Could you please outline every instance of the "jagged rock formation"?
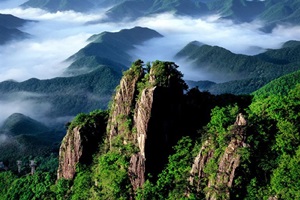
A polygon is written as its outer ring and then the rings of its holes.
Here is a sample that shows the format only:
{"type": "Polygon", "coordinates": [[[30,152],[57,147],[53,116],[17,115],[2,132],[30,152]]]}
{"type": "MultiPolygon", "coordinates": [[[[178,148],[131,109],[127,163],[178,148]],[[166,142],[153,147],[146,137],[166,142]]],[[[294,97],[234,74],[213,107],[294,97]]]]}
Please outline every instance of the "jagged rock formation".
{"type": "Polygon", "coordinates": [[[133,143],[139,150],[131,155],[130,163],[128,172],[130,180],[134,190],[142,186],[145,180],[145,174],[150,173],[155,176],[162,170],[164,163],[160,162],[166,162],[168,154],[176,139],[176,120],[180,114],[180,99],[183,94],[183,90],[186,85],[181,79],[182,75],[176,70],[177,66],[173,63],[156,61],[153,65],[148,74],[144,72],[141,62],[136,62],[124,75],[120,83],[120,86],[116,93],[112,107],[108,124],[109,139],[110,143],[110,148],[113,148],[113,140],[118,135],[122,137],[124,144],[133,143]],[[133,122],[129,126],[128,122],[133,122]]]}
{"type": "Polygon", "coordinates": [[[189,179],[190,185],[191,185],[195,187],[198,192],[201,188],[200,184],[203,178],[206,178],[206,174],[204,172],[204,167],[213,156],[215,150],[210,148],[211,144],[210,145],[211,141],[207,140],[208,141],[205,141],[201,148],[199,153],[194,160],[191,171],[190,172],[191,175],[189,179]]]}
{"type": "Polygon", "coordinates": [[[233,127],[231,131],[232,135],[230,141],[223,154],[218,158],[214,158],[215,148],[213,142],[209,139],[204,142],[197,157],[195,158],[193,166],[192,165],[191,175],[189,179],[191,186],[196,187],[197,192],[203,189],[200,185],[207,184],[207,187],[205,188],[206,194],[206,199],[211,200],[216,200],[221,195],[226,197],[226,199],[230,199],[230,195],[229,190],[233,185],[234,178],[236,174],[235,172],[237,168],[240,164],[240,160],[241,156],[238,152],[240,148],[244,148],[249,146],[245,143],[246,135],[245,126],[248,124],[242,114],[239,114],[237,117],[233,127]],[[215,171],[215,176],[212,178],[206,173],[205,168],[211,159],[218,159],[218,168],[216,173],[215,171]]]}
{"type": "Polygon", "coordinates": [[[132,109],[135,105],[136,100],[137,86],[138,81],[140,81],[144,74],[142,67],[138,67],[140,68],[134,69],[132,68],[128,70],[127,75],[123,76],[123,78],[121,79],[119,88],[114,98],[114,102],[111,108],[111,111],[108,125],[107,129],[109,134],[109,141],[111,142],[113,137],[117,135],[126,131],[126,127],[123,126],[126,121],[128,120],[132,120],[132,109]]]}
{"type": "Polygon", "coordinates": [[[57,174],[57,178],[73,179],[76,171],[75,166],[76,168],[76,165],[79,161],[82,155],[83,149],[82,143],[82,139],[79,127],[76,127],[72,130],[68,130],[68,131],[62,142],[59,152],[59,166],[57,174]]]}

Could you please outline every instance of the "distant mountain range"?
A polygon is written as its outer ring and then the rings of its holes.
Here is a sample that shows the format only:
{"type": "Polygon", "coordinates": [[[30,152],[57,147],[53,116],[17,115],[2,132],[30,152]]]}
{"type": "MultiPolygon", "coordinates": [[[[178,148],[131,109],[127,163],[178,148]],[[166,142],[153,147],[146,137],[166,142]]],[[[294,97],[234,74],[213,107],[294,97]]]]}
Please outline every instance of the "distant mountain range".
{"type": "MultiPolygon", "coordinates": [[[[68,77],[62,77],[45,80],[41,80],[33,78],[23,82],[5,81],[0,83],[0,87],[1,99],[18,99],[20,93],[29,93],[25,100],[32,102],[36,105],[43,105],[48,104],[52,107],[44,114],[50,119],[54,119],[46,124],[54,124],[56,128],[58,123],[55,123],[55,119],[61,118],[74,116],[79,113],[92,111],[96,109],[106,109],[116,86],[118,85],[123,72],[130,66],[133,59],[128,51],[134,49],[134,45],[138,45],[147,40],[157,37],[163,36],[151,29],[139,27],[135,27],[131,29],[125,29],[115,33],[107,32],[92,36],[89,40],[92,42],[69,58],[68,61],[74,61],[67,69],[65,73],[68,74],[68,77]]],[[[63,122],[59,121],[59,126],[63,128],[63,122]]]]}
{"type": "Polygon", "coordinates": [[[19,30],[19,28],[26,24],[29,21],[22,19],[21,19],[12,15],[4,14],[0,14],[0,45],[4,44],[12,40],[17,40],[26,38],[30,36],[28,33],[23,32],[19,30]]]}
{"type": "Polygon", "coordinates": [[[235,54],[221,47],[205,45],[195,41],[185,46],[175,57],[178,58],[183,59],[187,62],[192,63],[193,68],[189,69],[196,73],[203,73],[208,74],[221,82],[227,82],[220,84],[204,84],[201,81],[197,83],[191,81],[191,85],[198,85],[203,90],[209,90],[210,92],[218,94],[223,93],[228,93],[241,94],[250,93],[258,89],[270,81],[284,75],[295,71],[300,70],[300,60],[299,56],[300,48],[300,41],[289,41],[284,44],[281,49],[271,50],[267,50],[266,52],[252,56],[237,54],[235,54]]]}
{"type": "Polygon", "coordinates": [[[141,44],[146,41],[155,38],[162,37],[162,35],[155,31],[147,28],[139,27],[135,27],[131,29],[125,29],[118,32],[104,32],[93,36],[89,38],[90,43],[69,58],[68,61],[73,61],[66,71],[67,74],[76,74],[85,73],[93,70],[97,68],[102,66],[111,67],[116,71],[120,72],[128,68],[134,60],[129,52],[135,49],[134,45],[141,44]]]}
{"type": "Polygon", "coordinates": [[[80,1],[70,0],[57,0],[53,1],[47,0],[30,0],[21,5],[24,7],[32,7],[41,8],[53,12],[67,10],[72,10],[82,12],[90,11],[99,8],[112,7],[106,12],[109,21],[131,20],[150,15],[165,12],[172,12],[178,15],[190,16],[195,17],[210,14],[219,14],[221,18],[234,20],[236,22],[249,22],[255,20],[259,20],[265,22],[266,24],[263,30],[270,31],[278,24],[286,23],[291,24],[296,24],[299,22],[300,12],[300,0],[250,0],[213,0],[209,1],[203,0],[134,0],[116,0],[112,1],[104,0],[84,0],[80,1]]]}

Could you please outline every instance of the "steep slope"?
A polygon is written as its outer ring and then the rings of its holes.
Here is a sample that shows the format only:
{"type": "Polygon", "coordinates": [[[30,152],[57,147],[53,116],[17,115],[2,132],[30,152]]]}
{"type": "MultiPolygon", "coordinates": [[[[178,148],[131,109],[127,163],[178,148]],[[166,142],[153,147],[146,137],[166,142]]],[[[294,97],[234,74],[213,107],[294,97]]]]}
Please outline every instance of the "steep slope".
{"type": "Polygon", "coordinates": [[[102,140],[105,132],[107,120],[107,112],[103,111],[95,111],[88,114],[81,114],[76,117],[69,126],[67,133],[62,141],[59,152],[59,164],[57,174],[57,179],[63,178],[66,179],[73,179],[76,172],[76,167],[79,163],[83,165],[91,164],[93,156],[97,151],[99,146],[100,141],[102,140]]]}
{"type": "Polygon", "coordinates": [[[191,187],[196,187],[196,190],[200,193],[205,192],[205,199],[213,200],[221,198],[230,199],[230,194],[229,190],[232,188],[234,179],[236,175],[236,171],[240,164],[241,155],[240,153],[242,148],[247,148],[246,139],[246,127],[247,123],[243,115],[239,113],[233,127],[231,128],[228,141],[226,144],[216,144],[216,138],[213,136],[204,142],[201,148],[199,153],[195,159],[191,170],[190,183],[191,187]],[[212,167],[213,162],[217,167],[212,167]],[[222,148],[221,152],[216,152],[221,150],[222,148]],[[222,145],[224,147],[219,147],[222,145]],[[211,167],[210,169],[207,167],[211,167]]]}
{"type": "Polygon", "coordinates": [[[18,28],[22,27],[27,21],[16,17],[12,15],[2,14],[0,14],[0,34],[1,36],[0,41],[0,45],[1,45],[13,40],[18,40],[26,38],[30,36],[30,35],[26,33],[19,30],[18,28]]]}
{"type": "Polygon", "coordinates": [[[300,83],[300,71],[298,71],[281,77],[272,81],[258,90],[254,92],[253,93],[255,97],[255,98],[262,99],[267,97],[271,95],[287,95],[290,90],[296,87],[296,85],[300,83]]]}
{"type": "Polygon", "coordinates": [[[144,75],[141,64],[138,60],[134,66],[125,73],[119,89],[116,94],[111,110],[108,129],[110,148],[113,151],[115,138],[121,137],[124,144],[132,143],[139,150],[131,155],[129,167],[129,177],[134,191],[143,185],[147,172],[155,175],[162,169],[171,147],[179,136],[176,130],[176,123],[180,115],[179,108],[180,102],[183,96],[183,90],[186,86],[181,79],[182,75],[176,70],[177,66],[173,63],[169,62],[154,62],[148,75],[144,75]],[[163,130],[157,127],[165,127],[163,130]],[[160,151],[160,155],[156,154],[160,151]],[[156,161],[156,165],[152,164],[156,161]]]}
{"type": "Polygon", "coordinates": [[[159,33],[153,30],[147,28],[139,27],[135,27],[131,29],[125,29],[118,32],[104,32],[93,36],[89,39],[90,43],[68,59],[68,60],[73,62],[66,71],[67,74],[72,74],[72,75],[93,70],[100,66],[104,66],[112,68],[116,71],[120,72],[127,68],[124,66],[129,66],[132,61],[135,60],[129,52],[135,48],[134,46],[156,37],[163,37],[159,33]]]}

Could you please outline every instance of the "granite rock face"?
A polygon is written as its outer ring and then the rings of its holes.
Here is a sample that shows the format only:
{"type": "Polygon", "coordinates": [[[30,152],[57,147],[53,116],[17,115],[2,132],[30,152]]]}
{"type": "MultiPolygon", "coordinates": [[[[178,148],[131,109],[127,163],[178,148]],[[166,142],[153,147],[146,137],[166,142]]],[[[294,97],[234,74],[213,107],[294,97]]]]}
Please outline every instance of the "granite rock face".
{"type": "Polygon", "coordinates": [[[215,148],[212,144],[213,142],[209,139],[204,142],[197,156],[194,160],[194,163],[190,172],[191,175],[189,179],[190,185],[196,188],[198,191],[202,189],[201,186],[206,185],[206,199],[212,200],[216,200],[218,195],[226,196],[226,199],[230,199],[229,189],[233,186],[233,182],[236,174],[236,170],[240,164],[241,155],[239,153],[240,148],[246,148],[249,146],[245,143],[246,137],[246,128],[247,122],[242,114],[239,114],[236,119],[234,125],[231,130],[231,137],[228,144],[223,153],[218,159],[218,168],[216,172],[216,176],[214,178],[208,177],[208,175],[204,170],[210,159],[214,159],[215,148]]]}
{"type": "Polygon", "coordinates": [[[76,127],[72,130],[68,130],[68,131],[62,142],[59,152],[59,166],[57,174],[57,178],[73,179],[75,174],[76,170],[75,168],[81,157],[83,152],[82,139],[81,135],[81,131],[79,127],[76,127]]]}
{"type": "Polygon", "coordinates": [[[110,142],[110,148],[113,148],[113,141],[116,136],[122,137],[123,144],[132,144],[137,148],[137,152],[132,153],[128,171],[129,178],[133,187],[134,191],[143,185],[146,178],[146,174],[150,173],[154,175],[161,171],[165,163],[159,163],[162,161],[167,162],[167,156],[175,140],[176,121],[180,113],[180,99],[183,95],[183,88],[178,87],[176,80],[181,78],[179,73],[176,69],[177,66],[173,63],[165,62],[156,62],[146,74],[147,69],[143,68],[142,63],[136,62],[134,66],[125,73],[116,92],[111,109],[107,128],[110,142]]]}

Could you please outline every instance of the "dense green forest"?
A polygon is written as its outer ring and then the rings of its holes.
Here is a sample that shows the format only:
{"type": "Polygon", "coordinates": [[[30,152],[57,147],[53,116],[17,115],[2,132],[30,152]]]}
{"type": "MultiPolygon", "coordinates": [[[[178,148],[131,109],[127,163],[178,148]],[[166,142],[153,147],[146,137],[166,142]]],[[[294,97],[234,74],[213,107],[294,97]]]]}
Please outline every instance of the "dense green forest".
{"type": "MultiPolygon", "coordinates": [[[[38,164],[36,173],[32,175],[28,174],[30,168],[25,165],[20,175],[14,170],[0,172],[0,199],[154,199],[200,199],[212,197],[220,199],[267,199],[272,197],[276,199],[300,199],[300,171],[299,167],[300,155],[300,117],[299,113],[300,105],[300,86],[297,72],[273,81],[250,96],[220,95],[214,95],[192,88],[183,93],[180,102],[182,109],[180,121],[176,126],[180,128],[175,132],[178,137],[173,142],[166,161],[154,161],[165,163],[160,171],[152,170],[152,174],[147,174],[144,185],[136,190],[132,188],[128,171],[130,157],[138,151],[138,146],[130,138],[136,131],[130,119],[131,114],[119,118],[123,123],[120,129],[125,135],[121,134],[109,140],[109,134],[103,132],[97,149],[94,153],[92,162],[79,162],[76,167],[76,172],[74,180],[66,180],[62,178],[56,181],[57,157],[53,155],[47,158],[35,158],[38,164]],[[239,157],[239,163],[236,168],[233,181],[230,187],[221,182],[216,181],[219,176],[221,162],[230,146],[243,139],[243,145],[239,147],[234,155],[239,157]],[[200,179],[194,178],[195,185],[190,182],[192,165],[198,155],[212,155],[205,164],[200,179]],[[239,113],[243,114],[248,123],[241,126],[234,125],[236,117],[239,113]],[[240,130],[244,135],[236,135],[240,130]],[[124,138],[129,138],[125,144],[124,138]]],[[[124,75],[124,80],[132,81],[143,69],[144,77],[138,80],[138,91],[142,92],[135,101],[139,102],[143,97],[142,91],[149,91],[153,87],[166,92],[168,88],[176,95],[180,95],[178,88],[187,89],[174,63],[156,61],[152,65],[137,61],[124,75]],[[154,76],[156,81],[150,82],[154,76]]],[[[93,132],[93,128],[98,126],[105,127],[108,118],[114,114],[106,111],[96,111],[89,114],[79,114],[69,126],[69,130],[79,127],[93,132]]],[[[156,105],[159,110],[161,100],[157,99],[156,105]]],[[[153,109],[153,118],[158,117],[153,109]]],[[[116,108],[113,101],[111,109],[116,108]]],[[[165,116],[163,109],[160,114],[165,116]]],[[[152,162],[150,157],[146,162],[152,162]]],[[[172,102],[173,108],[176,102],[172,102]]]]}

